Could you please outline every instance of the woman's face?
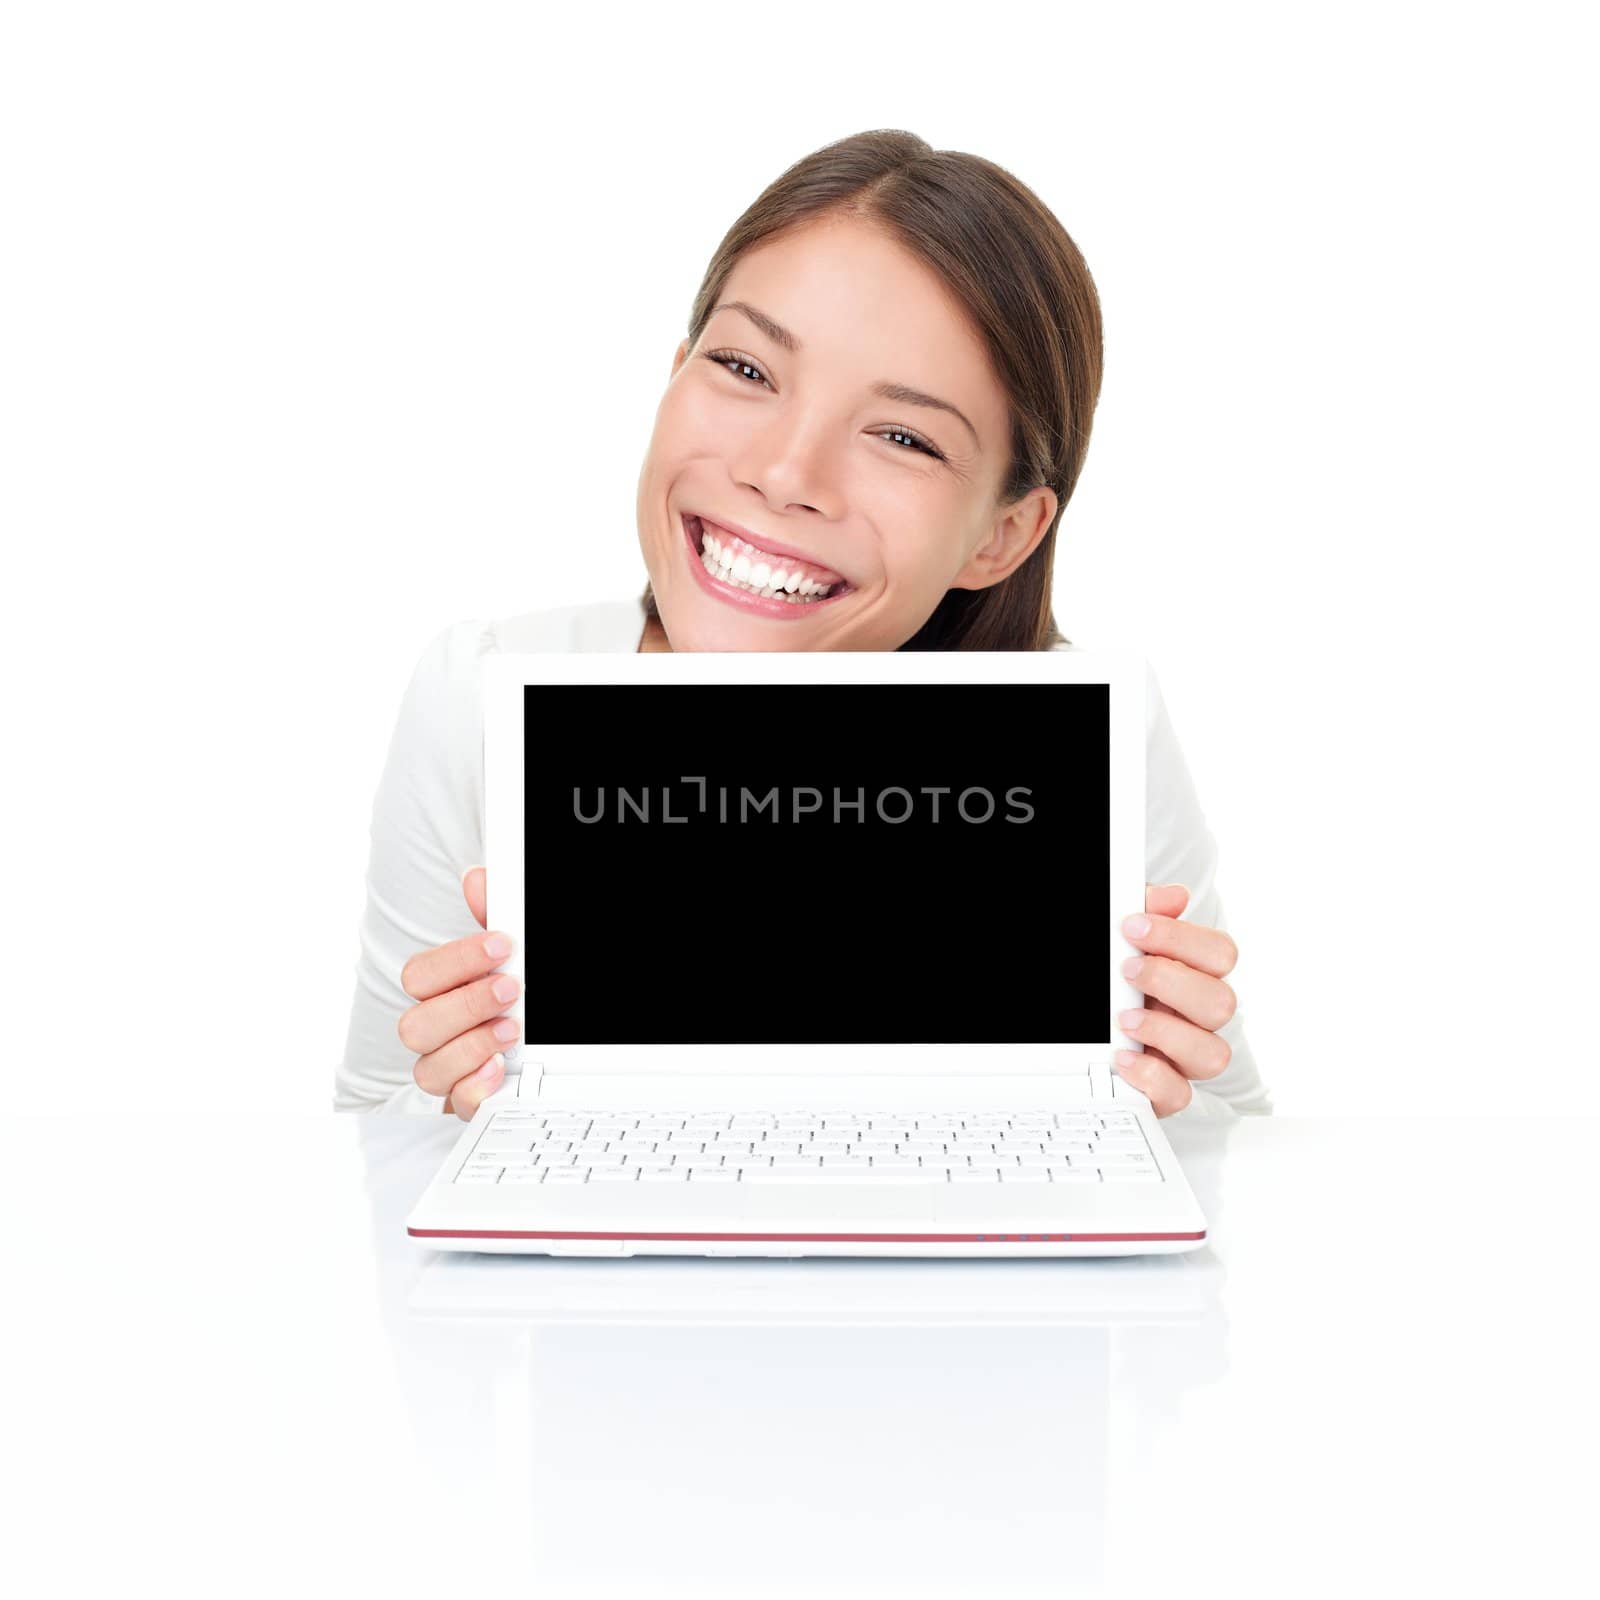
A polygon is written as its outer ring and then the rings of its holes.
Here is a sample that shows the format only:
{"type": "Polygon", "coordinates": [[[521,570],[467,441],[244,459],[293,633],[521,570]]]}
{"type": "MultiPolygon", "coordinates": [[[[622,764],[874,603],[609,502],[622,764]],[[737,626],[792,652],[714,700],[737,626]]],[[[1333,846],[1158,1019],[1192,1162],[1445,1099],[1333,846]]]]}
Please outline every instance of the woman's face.
{"type": "Polygon", "coordinates": [[[894,650],[917,632],[949,588],[980,589],[1002,580],[1031,553],[1055,516],[1055,494],[1042,486],[1008,508],[996,503],[1011,444],[1006,396],[959,304],[916,258],[858,217],[833,217],[804,226],[745,254],[731,274],[696,346],[679,345],[638,483],[637,516],[642,550],[667,639],[674,650],[894,650]]]}

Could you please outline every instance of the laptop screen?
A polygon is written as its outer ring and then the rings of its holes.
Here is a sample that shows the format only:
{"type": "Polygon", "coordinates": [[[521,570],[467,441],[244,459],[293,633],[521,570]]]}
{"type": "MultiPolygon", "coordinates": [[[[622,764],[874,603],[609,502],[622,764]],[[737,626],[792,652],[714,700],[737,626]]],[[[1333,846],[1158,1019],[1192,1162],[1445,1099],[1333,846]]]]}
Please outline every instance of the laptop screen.
{"type": "Polygon", "coordinates": [[[752,1044],[1095,1043],[1108,1039],[1109,815],[1109,687],[1093,683],[675,684],[526,685],[525,872],[528,1037],[549,1044],[752,1044]]]}

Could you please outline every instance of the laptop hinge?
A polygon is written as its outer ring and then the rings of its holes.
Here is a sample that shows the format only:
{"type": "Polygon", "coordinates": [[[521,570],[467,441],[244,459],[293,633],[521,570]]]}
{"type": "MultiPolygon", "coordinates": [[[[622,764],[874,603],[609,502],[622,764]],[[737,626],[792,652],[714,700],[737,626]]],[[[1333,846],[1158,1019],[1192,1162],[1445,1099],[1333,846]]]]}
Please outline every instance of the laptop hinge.
{"type": "Polygon", "coordinates": [[[543,1062],[525,1059],[521,1060],[521,1069],[516,1092],[517,1098],[536,1099],[539,1095],[543,1072],[543,1062]]]}

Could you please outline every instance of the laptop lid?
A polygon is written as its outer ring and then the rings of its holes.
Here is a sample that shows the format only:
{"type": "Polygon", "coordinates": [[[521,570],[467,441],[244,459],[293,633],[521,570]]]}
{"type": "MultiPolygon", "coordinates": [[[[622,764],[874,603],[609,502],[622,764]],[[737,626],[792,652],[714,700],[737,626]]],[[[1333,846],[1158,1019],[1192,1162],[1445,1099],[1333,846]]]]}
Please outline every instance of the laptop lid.
{"type": "Polygon", "coordinates": [[[1004,653],[517,653],[484,660],[486,856],[489,925],[512,933],[524,1043],[507,1067],[559,1073],[1051,1075],[1110,1060],[1116,1012],[1143,1001],[1119,970],[1129,950],[1119,919],[1144,903],[1146,662],[1136,653],[1076,651],[1004,653]]]}

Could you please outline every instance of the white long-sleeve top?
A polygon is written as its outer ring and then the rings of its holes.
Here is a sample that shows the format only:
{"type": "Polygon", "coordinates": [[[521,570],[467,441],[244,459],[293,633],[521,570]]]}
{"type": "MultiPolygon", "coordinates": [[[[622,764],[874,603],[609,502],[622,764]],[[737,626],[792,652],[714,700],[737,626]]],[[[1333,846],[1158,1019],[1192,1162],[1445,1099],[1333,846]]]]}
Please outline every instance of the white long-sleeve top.
{"type": "MultiPolygon", "coordinates": [[[[484,861],[483,718],[479,664],[486,655],[504,651],[634,652],[645,626],[643,604],[635,599],[542,610],[496,621],[464,620],[447,627],[425,647],[404,695],[373,806],[365,908],[361,919],[355,989],[344,1056],[335,1073],[334,1108],[442,1113],[445,1099],[425,1093],[413,1080],[414,1057],[398,1038],[397,1021],[413,1002],[400,985],[402,967],[412,953],[479,931],[460,887],[464,871],[484,861]]],[[[1219,846],[1208,828],[1152,669],[1147,676],[1147,883],[1184,883],[1191,893],[1181,920],[1225,929],[1215,880],[1219,846]]],[[[1270,1111],[1270,1103],[1242,1029],[1242,1007],[1220,1031],[1233,1051],[1225,1071],[1196,1090],[1184,1118],[1270,1111]]]]}

